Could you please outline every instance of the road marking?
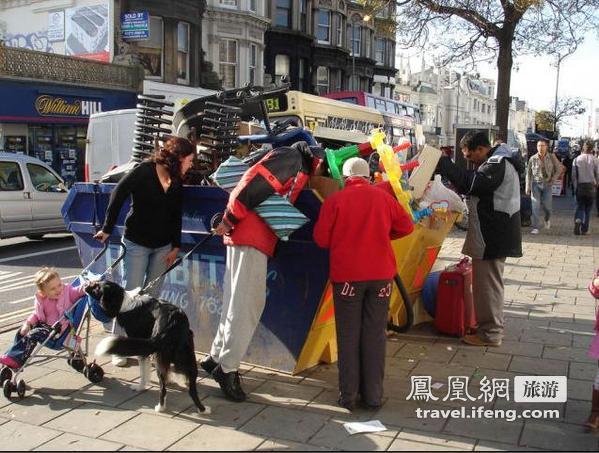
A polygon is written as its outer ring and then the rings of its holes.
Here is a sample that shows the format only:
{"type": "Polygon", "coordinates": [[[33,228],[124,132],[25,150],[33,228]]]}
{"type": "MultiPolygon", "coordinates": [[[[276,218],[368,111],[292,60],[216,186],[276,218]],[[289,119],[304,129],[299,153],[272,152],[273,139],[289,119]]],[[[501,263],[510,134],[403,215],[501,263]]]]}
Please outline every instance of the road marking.
{"type": "MultiPolygon", "coordinates": [[[[30,274],[32,275],[29,275],[13,279],[6,281],[0,283],[0,288],[2,287],[1,285],[13,285],[17,283],[22,283],[26,281],[27,280],[33,281],[33,278],[35,274],[30,274]]],[[[1,276],[0,279],[1,281],[1,276]]]]}
{"type": "Polygon", "coordinates": [[[9,273],[1,275],[0,276],[0,281],[3,280],[9,279],[18,275],[22,274],[22,272],[12,272],[14,273],[9,273]]]}
{"type": "Polygon", "coordinates": [[[35,297],[30,297],[32,296],[28,297],[14,301],[9,302],[9,304],[13,304],[11,305],[17,304],[28,301],[34,301],[35,297]]]}
{"type": "Polygon", "coordinates": [[[29,312],[31,312],[31,308],[24,308],[26,309],[17,310],[9,313],[5,313],[1,315],[0,316],[0,322],[17,317],[18,316],[22,316],[29,312]]]}
{"type": "MultiPolygon", "coordinates": [[[[9,285],[1,288],[0,293],[22,289],[27,288],[34,285],[34,283],[32,282],[22,285],[23,282],[12,285],[9,285]]],[[[66,279],[70,279],[78,276],[80,274],[74,274],[76,275],[64,276],[66,277],[61,277],[62,280],[66,279]]]]}
{"type": "Polygon", "coordinates": [[[32,253],[23,255],[20,255],[13,257],[4,258],[0,259],[0,264],[5,262],[18,260],[27,258],[37,256],[48,254],[57,253],[69,250],[72,250],[78,248],[75,246],[69,246],[71,247],[66,247],[39,252],[32,253]]]}

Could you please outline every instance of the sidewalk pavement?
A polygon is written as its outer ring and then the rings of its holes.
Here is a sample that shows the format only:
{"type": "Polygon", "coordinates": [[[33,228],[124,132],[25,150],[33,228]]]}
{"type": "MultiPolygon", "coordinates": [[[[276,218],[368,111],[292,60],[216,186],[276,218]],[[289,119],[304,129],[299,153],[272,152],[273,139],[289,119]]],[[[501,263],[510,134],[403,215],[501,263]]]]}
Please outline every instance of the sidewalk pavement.
{"type": "MultiPolygon", "coordinates": [[[[23,375],[29,388],[24,400],[11,402],[0,395],[0,450],[393,450],[599,450],[599,435],[586,432],[583,425],[590,411],[591,388],[598,365],[585,354],[593,332],[595,303],[585,288],[599,261],[596,251],[599,221],[595,216],[589,236],[573,236],[573,199],[556,199],[552,229],[534,237],[524,228],[524,257],[506,261],[506,339],[500,348],[479,348],[462,345],[458,339],[438,335],[430,325],[421,325],[406,334],[388,338],[384,405],[376,412],[357,411],[352,414],[336,405],[337,365],[321,365],[300,375],[291,376],[248,365],[243,368],[244,389],[251,392],[247,403],[233,403],[223,399],[215,382],[203,373],[197,387],[204,404],[211,407],[211,413],[198,416],[182,386],[168,391],[166,413],[158,414],[152,410],[158,399],[156,383],[142,394],[131,390],[131,384],[139,379],[138,367],[114,368],[104,357],[102,363],[107,374],[101,385],[90,384],[82,375],[71,369],[63,358],[51,359],[27,369],[23,375]],[[559,419],[518,419],[512,422],[499,419],[417,418],[415,409],[453,409],[484,404],[480,402],[442,401],[448,390],[448,376],[470,377],[469,394],[479,396],[483,378],[510,378],[510,399],[497,398],[484,406],[497,409],[559,409],[559,419]],[[564,375],[568,377],[568,399],[565,404],[514,403],[511,386],[516,375],[564,375]],[[406,400],[411,390],[410,376],[430,376],[437,402],[406,400]],[[348,435],[342,425],[347,421],[362,421],[379,419],[388,429],[382,433],[348,435]]],[[[445,242],[436,267],[440,268],[459,259],[464,232],[453,231],[445,242]]],[[[14,333],[10,332],[0,336],[0,349],[8,346],[14,333]]],[[[95,326],[92,345],[105,335],[99,326],[95,326]]]]}

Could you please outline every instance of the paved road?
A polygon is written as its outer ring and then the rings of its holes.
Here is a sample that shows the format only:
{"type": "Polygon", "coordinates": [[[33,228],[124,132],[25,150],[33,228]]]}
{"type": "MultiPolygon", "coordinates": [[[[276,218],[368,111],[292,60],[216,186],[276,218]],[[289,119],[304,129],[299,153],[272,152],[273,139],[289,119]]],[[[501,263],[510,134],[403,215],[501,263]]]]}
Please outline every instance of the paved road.
{"type": "Polygon", "coordinates": [[[65,282],[71,281],[81,271],[81,263],[72,236],[65,234],[47,235],[43,241],[33,241],[23,237],[0,240],[0,329],[21,322],[32,307],[33,298],[36,288],[32,281],[32,277],[39,268],[46,265],[55,267],[65,282]]]}

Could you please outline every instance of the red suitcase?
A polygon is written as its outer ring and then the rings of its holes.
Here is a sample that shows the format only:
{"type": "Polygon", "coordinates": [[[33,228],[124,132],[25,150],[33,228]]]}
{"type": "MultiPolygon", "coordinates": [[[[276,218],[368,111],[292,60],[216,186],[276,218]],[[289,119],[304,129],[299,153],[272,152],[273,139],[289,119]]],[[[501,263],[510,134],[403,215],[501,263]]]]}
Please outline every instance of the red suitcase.
{"type": "Polygon", "coordinates": [[[471,332],[476,328],[476,321],[473,301],[472,284],[472,265],[468,257],[464,257],[459,263],[447,267],[440,275],[436,299],[436,307],[434,324],[439,332],[451,335],[462,336],[471,332]]]}

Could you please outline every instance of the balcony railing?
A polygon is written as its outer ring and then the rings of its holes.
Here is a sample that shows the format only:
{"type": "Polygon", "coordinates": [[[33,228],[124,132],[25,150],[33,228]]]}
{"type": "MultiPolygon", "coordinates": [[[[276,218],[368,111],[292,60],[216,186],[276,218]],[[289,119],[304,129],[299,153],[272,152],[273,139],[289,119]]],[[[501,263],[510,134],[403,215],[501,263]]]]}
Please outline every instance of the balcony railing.
{"type": "Polygon", "coordinates": [[[52,82],[97,88],[102,88],[131,91],[139,91],[143,80],[143,69],[139,66],[128,66],[105,63],[49,53],[34,51],[26,49],[7,47],[0,44],[0,78],[9,78],[52,82]]]}

